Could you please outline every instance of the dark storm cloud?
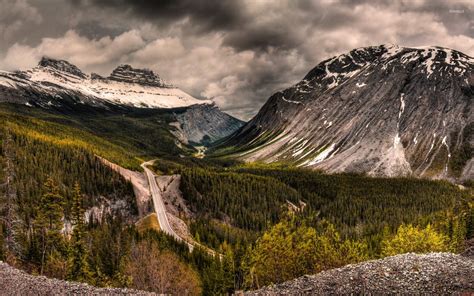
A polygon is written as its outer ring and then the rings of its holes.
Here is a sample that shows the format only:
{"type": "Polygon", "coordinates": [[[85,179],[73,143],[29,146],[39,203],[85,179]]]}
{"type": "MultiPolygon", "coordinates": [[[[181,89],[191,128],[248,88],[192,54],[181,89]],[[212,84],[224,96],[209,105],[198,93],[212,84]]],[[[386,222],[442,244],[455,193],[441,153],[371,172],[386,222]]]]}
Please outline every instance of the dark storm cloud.
{"type": "Polygon", "coordinates": [[[277,48],[288,49],[297,47],[301,41],[299,36],[291,34],[292,32],[281,26],[250,28],[244,30],[240,30],[229,32],[224,39],[224,45],[233,47],[237,50],[266,50],[269,48],[277,48]]]}
{"type": "Polygon", "coordinates": [[[144,0],[71,0],[76,6],[81,7],[92,5],[101,8],[106,8],[118,11],[127,11],[137,16],[159,24],[171,24],[184,18],[190,18],[191,23],[196,25],[203,30],[221,30],[235,27],[245,21],[244,14],[245,7],[242,6],[240,1],[228,0],[160,0],[156,1],[144,0]]]}
{"type": "Polygon", "coordinates": [[[438,45],[457,49],[474,56],[473,0],[234,0],[168,0],[164,1],[138,0],[0,0],[0,68],[10,70],[34,66],[42,55],[70,60],[86,71],[107,75],[118,63],[130,63],[138,67],[149,67],[163,77],[196,97],[213,99],[224,110],[243,119],[249,119],[272,94],[297,82],[320,61],[358,47],[391,43],[409,46],[438,45]]]}

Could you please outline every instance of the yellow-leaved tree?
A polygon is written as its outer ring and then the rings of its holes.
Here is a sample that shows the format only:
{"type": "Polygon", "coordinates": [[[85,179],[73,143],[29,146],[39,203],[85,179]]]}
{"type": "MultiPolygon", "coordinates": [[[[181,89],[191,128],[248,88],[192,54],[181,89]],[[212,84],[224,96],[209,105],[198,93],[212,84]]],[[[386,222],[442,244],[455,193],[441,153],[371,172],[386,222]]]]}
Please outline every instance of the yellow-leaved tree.
{"type": "Polygon", "coordinates": [[[351,263],[359,262],[368,259],[366,243],[349,240],[343,240],[332,224],[326,221],[321,221],[314,227],[307,225],[296,216],[284,220],[270,228],[256,243],[255,247],[248,251],[243,264],[245,272],[245,284],[247,288],[258,288],[262,286],[285,281],[307,274],[313,274],[328,269],[342,266],[351,263]]]}
{"type": "Polygon", "coordinates": [[[424,228],[417,227],[410,225],[400,225],[395,235],[386,237],[382,242],[382,256],[392,256],[398,254],[407,253],[409,252],[420,253],[439,252],[450,251],[448,237],[435,231],[429,224],[424,228]]]}

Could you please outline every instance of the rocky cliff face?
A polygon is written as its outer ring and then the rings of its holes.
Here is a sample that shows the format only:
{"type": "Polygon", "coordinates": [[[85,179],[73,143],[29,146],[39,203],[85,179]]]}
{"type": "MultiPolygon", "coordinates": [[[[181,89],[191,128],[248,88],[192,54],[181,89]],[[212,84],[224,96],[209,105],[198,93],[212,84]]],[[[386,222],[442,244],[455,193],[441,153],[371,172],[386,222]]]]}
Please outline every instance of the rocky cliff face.
{"type": "Polygon", "coordinates": [[[437,178],[472,178],[474,174],[472,153],[474,140],[474,116],[472,108],[474,93],[474,59],[458,51],[438,47],[406,48],[393,45],[382,45],[352,50],[348,53],[323,61],[308,73],[303,80],[292,87],[273,95],[254,118],[224,143],[224,147],[233,147],[237,157],[250,161],[261,160],[268,162],[280,161],[292,163],[298,166],[321,169],[331,172],[363,172],[373,175],[391,176],[410,175],[437,178]]]}
{"type": "Polygon", "coordinates": [[[220,111],[216,105],[205,105],[195,105],[187,108],[185,112],[176,114],[176,117],[179,124],[179,128],[184,136],[189,142],[194,143],[202,144],[206,145],[217,140],[225,137],[231,134],[240,128],[245,123],[227,114],[220,111]]]}
{"type": "Polygon", "coordinates": [[[37,67],[41,67],[47,69],[55,70],[75,76],[81,78],[86,78],[86,74],[85,74],[76,66],[66,61],[62,60],[58,60],[52,59],[45,57],[43,57],[40,61],[37,67]]]}
{"type": "Polygon", "coordinates": [[[128,65],[122,65],[113,70],[108,79],[121,82],[132,83],[143,85],[153,86],[158,87],[167,87],[172,88],[173,86],[167,84],[156,74],[152,71],[147,69],[136,69],[128,65]]]}

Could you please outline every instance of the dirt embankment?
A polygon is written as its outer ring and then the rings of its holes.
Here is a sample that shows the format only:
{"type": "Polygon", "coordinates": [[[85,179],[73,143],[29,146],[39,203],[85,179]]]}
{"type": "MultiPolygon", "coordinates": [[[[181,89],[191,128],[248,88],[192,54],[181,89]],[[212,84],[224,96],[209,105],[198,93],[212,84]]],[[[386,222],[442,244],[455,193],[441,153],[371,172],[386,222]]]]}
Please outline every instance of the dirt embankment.
{"type": "Polygon", "coordinates": [[[103,163],[111,168],[123,176],[127,180],[128,180],[132,183],[137,203],[140,219],[148,214],[153,210],[151,202],[149,187],[147,179],[143,173],[126,169],[101,157],[97,156],[103,163]]]}

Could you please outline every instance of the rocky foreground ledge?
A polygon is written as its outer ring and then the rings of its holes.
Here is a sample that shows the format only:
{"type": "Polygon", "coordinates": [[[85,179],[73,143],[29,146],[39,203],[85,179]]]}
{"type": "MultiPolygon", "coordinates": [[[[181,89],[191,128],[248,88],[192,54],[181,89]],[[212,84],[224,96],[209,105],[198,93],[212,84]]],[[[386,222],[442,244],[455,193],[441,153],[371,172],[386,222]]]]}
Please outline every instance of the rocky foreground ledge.
{"type": "MultiPolygon", "coordinates": [[[[446,253],[433,253],[422,255],[409,253],[379,260],[369,261],[322,272],[316,275],[306,276],[274,286],[266,287],[260,290],[244,293],[249,295],[327,295],[370,294],[374,295],[397,294],[414,295],[418,294],[431,295],[471,295],[474,291],[474,258],[470,256],[463,256],[446,253]]],[[[85,284],[52,279],[41,276],[33,276],[10,266],[0,261],[0,295],[32,295],[36,296],[49,295],[156,295],[152,293],[127,289],[97,288],[85,284]]]]}
{"type": "Polygon", "coordinates": [[[141,291],[126,289],[98,288],[85,284],[74,282],[69,282],[55,279],[51,279],[43,276],[33,276],[10,266],[7,264],[0,261],[0,295],[42,296],[45,295],[157,295],[155,294],[141,291]]]}
{"type": "Polygon", "coordinates": [[[381,295],[392,294],[417,295],[451,295],[455,294],[470,295],[474,292],[474,258],[446,253],[433,253],[422,255],[408,253],[383,259],[364,262],[322,272],[315,275],[305,276],[277,285],[266,287],[260,290],[244,293],[248,295],[325,295],[330,294],[334,295],[361,294],[381,295]]]}

